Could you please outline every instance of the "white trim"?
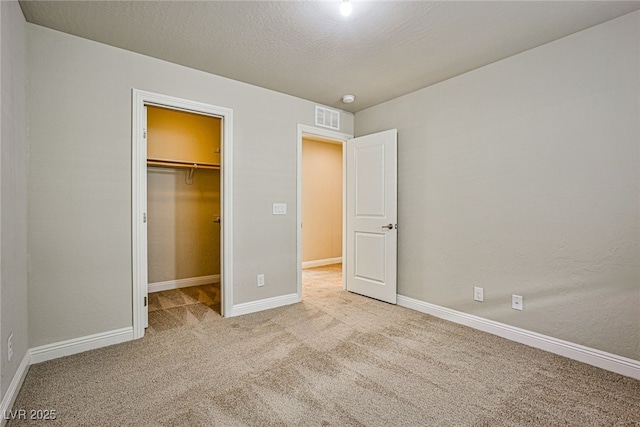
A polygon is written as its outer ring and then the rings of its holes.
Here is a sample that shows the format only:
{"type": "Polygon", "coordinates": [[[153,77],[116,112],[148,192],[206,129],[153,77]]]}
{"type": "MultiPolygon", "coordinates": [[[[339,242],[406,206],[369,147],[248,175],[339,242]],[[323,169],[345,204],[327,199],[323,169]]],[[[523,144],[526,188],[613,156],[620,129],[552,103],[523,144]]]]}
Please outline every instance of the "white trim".
{"type": "Polygon", "coordinates": [[[635,360],[559,339],[490,320],[407,297],[397,295],[397,305],[431,315],[505,338],[520,343],[556,354],[640,380],[640,361],[635,360]]]}
{"type": "MultiPolygon", "coordinates": [[[[301,124],[297,124],[297,172],[297,183],[296,181],[297,195],[296,209],[297,215],[297,252],[296,256],[297,276],[297,295],[300,302],[302,299],[302,200],[302,140],[304,135],[311,135],[334,139],[342,144],[343,151],[342,155],[343,161],[343,178],[342,176],[343,196],[343,222],[342,239],[343,257],[345,256],[344,251],[346,247],[346,147],[346,141],[354,137],[353,135],[329,130],[301,124]]],[[[343,280],[343,289],[346,289],[346,284],[343,268],[342,282],[343,280]]]]}
{"type": "Polygon", "coordinates": [[[2,400],[0,410],[1,408],[0,417],[0,426],[4,427],[8,420],[5,415],[11,410],[31,364],[30,350],[28,350],[25,354],[2,400]]]}
{"type": "Polygon", "coordinates": [[[222,131],[223,135],[221,147],[222,154],[221,175],[222,196],[221,200],[222,216],[221,253],[222,300],[221,305],[222,313],[225,317],[227,309],[233,308],[233,249],[232,227],[233,215],[233,191],[233,157],[232,153],[233,141],[233,110],[231,109],[150,92],[132,89],[132,231],[133,295],[132,299],[133,315],[133,330],[135,339],[143,337],[145,330],[146,308],[143,300],[147,296],[148,288],[147,272],[146,223],[142,222],[143,213],[146,213],[146,142],[143,137],[144,109],[146,105],[154,105],[221,117],[223,121],[222,131]]]}
{"type": "Polygon", "coordinates": [[[143,300],[147,297],[148,274],[147,259],[147,224],[142,222],[142,218],[147,212],[147,182],[146,165],[142,159],[146,159],[146,141],[142,136],[143,130],[146,126],[146,115],[143,94],[138,92],[134,88],[132,99],[132,224],[132,307],[134,338],[142,338],[147,322],[146,307],[143,300]]]}
{"type": "Polygon", "coordinates": [[[134,333],[133,326],[119,329],[41,346],[29,349],[25,354],[2,400],[0,408],[0,427],[4,427],[8,420],[5,416],[12,408],[16,398],[21,388],[25,378],[31,365],[79,353],[90,350],[130,341],[134,339],[134,333]]]}
{"type": "Polygon", "coordinates": [[[335,264],[342,263],[342,257],[338,257],[334,258],[322,259],[319,260],[305,261],[301,263],[302,269],[317,267],[335,264]]]}
{"type": "Polygon", "coordinates": [[[215,275],[211,275],[181,279],[150,283],[148,285],[148,292],[150,293],[195,286],[197,286],[214,283],[219,283],[221,279],[220,273],[215,275]]]}
{"type": "Polygon", "coordinates": [[[95,349],[134,340],[133,327],[128,327],[119,329],[77,338],[32,348],[29,350],[31,363],[34,364],[95,349]]]}
{"type": "Polygon", "coordinates": [[[231,316],[237,316],[261,311],[275,308],[301,302],[298,294],[294,293],[292,294],[284,295],[251,302],[234,305],[231,316]]]}

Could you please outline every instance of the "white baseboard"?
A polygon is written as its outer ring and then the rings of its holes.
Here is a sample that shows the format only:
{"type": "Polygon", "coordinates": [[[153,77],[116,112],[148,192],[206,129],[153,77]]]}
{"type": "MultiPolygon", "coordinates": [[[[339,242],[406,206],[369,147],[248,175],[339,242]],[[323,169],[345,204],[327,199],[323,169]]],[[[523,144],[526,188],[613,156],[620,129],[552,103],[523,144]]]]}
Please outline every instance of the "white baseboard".
{"type": "Polygon", "coordinates": [[[317,260],[309,261],[305,261],[301,263],[301,269],[317,267],[334,264],[341,263],[342,263],[342,257],[335,257],[337,258],[332,258],[317,260]]]}
{"type": "Polygon", "coordinates": [[[301,300],[297,293],[290,294],[266,299],[234,305],[231,311],[231,313],[225,312],[225,317],[232,317],[261,311],[279,307],[296,303],[301,300]]]}
{"type": "Polygon", "coordinates": [[[544,335],[480,317],[403,296],[397,295],[397,305],[411,309],[499,336],[517,342],[582,362],[640,380],[640,361],[635,360],[544,335]]]}
{"type": "Polygon", "coordinates": [[[29,350],[27,351],[24,356],[5,394],[2,399],[1,405],[0,422],[0,427],[4,427],[10,418],[9,411],[11,410],[25,378],[31,363],[29,350]]]}
{"type": "Polygon", "coordinates": [[[194,286],[198,286],[213,283],[217,283],[221,281],[221,277],[219,273],[215,275],[211,275],[189,278],[172,280],[168,281],[151,283],[148,284],[148,292],[150,293],[163,291],[168,290],[194,286]]]}
{"type": "Polygon", "coordinates": [[[121,343],[127,341],[133,340],[133,327],[124,328],[77,338],[36,347],[29,350],[31,363],[34,364],[98,348],[121,343]]]}
{"type": "Polygon", "coordinates": [[[35,364],[62,357],[75,354],[94,349],[133,340],[133,327],[128,327],[111,331],[45,345],[29,349],[26,353],[1,402],[0,427],[4,427],[10,417],[10,412],[31,364],[35,364]]]}

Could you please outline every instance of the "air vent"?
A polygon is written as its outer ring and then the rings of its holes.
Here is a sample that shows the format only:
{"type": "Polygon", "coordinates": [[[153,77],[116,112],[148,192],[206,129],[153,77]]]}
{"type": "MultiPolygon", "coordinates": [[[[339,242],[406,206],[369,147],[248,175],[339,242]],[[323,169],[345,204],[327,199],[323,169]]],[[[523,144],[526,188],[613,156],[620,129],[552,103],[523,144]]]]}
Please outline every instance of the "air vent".
{"type": "Polygon", "coordinates": [[[315,125],[333,129],[338,130],[340,129],[340,112],[336,110],[333,110],[325,107],[317,106],[315,108],[315,125]]]}

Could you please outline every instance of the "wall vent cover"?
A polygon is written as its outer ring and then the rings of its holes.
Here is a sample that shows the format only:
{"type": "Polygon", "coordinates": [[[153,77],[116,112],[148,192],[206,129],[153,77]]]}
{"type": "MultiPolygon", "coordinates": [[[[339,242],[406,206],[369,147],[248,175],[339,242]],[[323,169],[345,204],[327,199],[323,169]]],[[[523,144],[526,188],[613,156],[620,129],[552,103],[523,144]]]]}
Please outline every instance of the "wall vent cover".
{"type": "Polygon", "coordinates": [[[340,113],[339,111],[320,106],[315,106],[315,125],[333,129],[338,130],[340,129],[340,113]]]}

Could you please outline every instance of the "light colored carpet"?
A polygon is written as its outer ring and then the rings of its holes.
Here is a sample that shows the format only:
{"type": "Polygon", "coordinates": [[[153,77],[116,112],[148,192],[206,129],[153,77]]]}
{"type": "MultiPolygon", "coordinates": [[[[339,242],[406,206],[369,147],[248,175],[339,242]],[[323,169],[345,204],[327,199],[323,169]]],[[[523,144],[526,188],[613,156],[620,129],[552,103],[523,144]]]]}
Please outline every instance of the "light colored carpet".
{"type": "Polygon", "coordinates": [[[221,304],[220,282],[204,285],[168,290],[149,294],[149,305],[148,312],[149,326],[146,332],[148,334],[199,323],[206,319],[220,318],[221,304]]]}
{"type": "MultiPolygon", "coordinates": [[[[14,407],[25,409],[56,409],[59,418],[39,425],[90,426],[500,426],[538,425],[603,426],[640,426],[640,381],[625,377],[407,309],[365,298],[342,290],[338,267],[304,270],[304,302],[255,314],[226,319],[219,316],[204,316],[201,321],[150,333],[143,339],[42,363],[31,367],[14,407]]],[[[13,421],[10,426],[30,423],[13,421]]]]}

